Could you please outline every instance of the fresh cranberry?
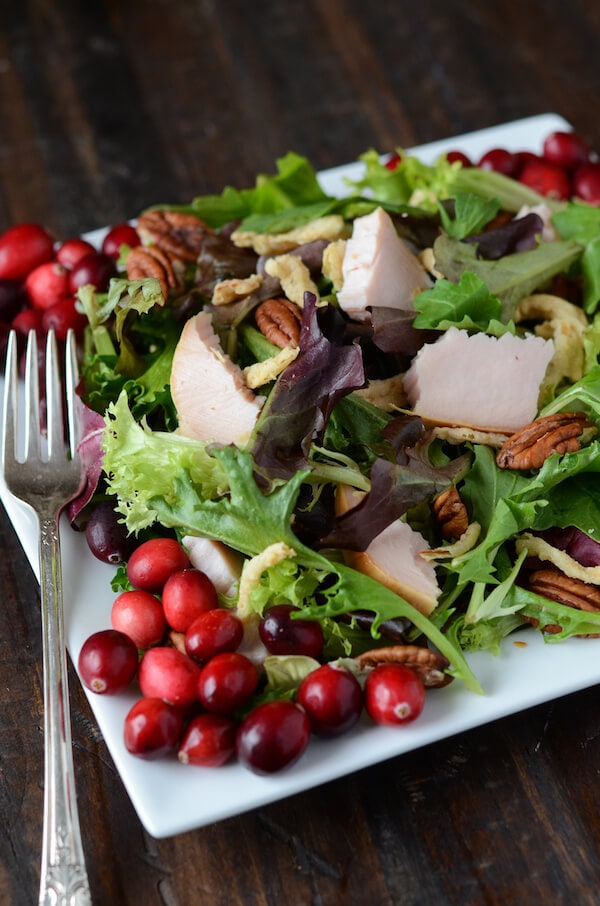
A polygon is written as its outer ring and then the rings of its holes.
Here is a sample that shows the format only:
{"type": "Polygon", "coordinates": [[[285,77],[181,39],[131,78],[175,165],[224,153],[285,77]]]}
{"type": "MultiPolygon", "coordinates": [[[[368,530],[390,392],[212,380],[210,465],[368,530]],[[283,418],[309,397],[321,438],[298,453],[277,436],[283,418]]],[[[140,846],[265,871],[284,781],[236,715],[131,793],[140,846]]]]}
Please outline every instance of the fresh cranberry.
{"type": "Polygon", "coordinates": [[[228,715],[244,705],[256,690],[258,683],[259,675],[256,666],[245,656],[236,652],[225,652],[215,656],[202,668],[198,679],[197,690],[199,700],[206,710],[212,713],[228,715]]]}
{"type": "Polygon", "coordinates": [[[206,713],[197,716],[190,721],[179,746],[178,753],[179,762],[206,767],[214,767],[221,766],[229,760],[235,751],[235,745],[237,726],[236,722],[231,718],[221,715],[206,713]]]}
{"type": "Polygon", "coordinates": [[[178,632],[185,632],[197,616],[218,606],[218,599],[215,586],[206,574],[200,570],[192,568],[187,568],[176,572],[169,576],[162,591],[162,603],[166,619],[171,628],[178,632]]]}
{"type": "Polygon", "coordinates": [[[57,262],[69,270],[73,269],[85,255],[96,253],[96,250],[92,244],[81,238],[76,237],[64,241],[58,248],[55,255],[57,262]]]}
{"type": "Polygon", "coordinates": [[[419,716],[425,704],[425,690],[422,680],[416,672],[401,664],[391,663],[378,665],[368,674],[365,682],[364,697],[366,711],[375,722],[387,725],[395,725],[410,722],[419,716]]]}
{"type": "Polygon", "coordinates": [[[540,194],[544,196],[565,200],[569,198],[571,193],[571,186],[569,176],[564,169],[546,161],[540,159],[527,162],[519,173],[519,181],[540,194]]]}
{"type": "Polygon", "coordinates": [[[189,558],[182,546],[175,539],[167,538],[155,538],[142,543],[131,555],[127,564],[127,576],[132,586],[153,592],[161,592],[171,574],[191,567],[189,558]]]}
{"type": "Polygon", "coordinates": [[[93,508],[86,524],[85,531],[86,540],[90,550],[95,557],[103,562],[116,565],[126,561],[134,547],[133,536],[129,535],[127,528],[116,511],[113,503],[109,500],[103,500],[93,508]]]}
{"type": "Polygon", "coordinates": [[[140,688],[144,697],[157,697],[162,698],[187,712],[197,701],[197,685],[200,669],[188,656],[174,648],[163,646],[159,646],[148,649],[143,655],[139,664],[138,677],[140,688]]]}
{"type": "Polygon", "coordinates": [[[397,152],[392,152],[388,157],[385,162],[385,166],[388,170],[393,171],[397,169],[402,160],[402,156],[397,152]]]}
{"type": "Polygon", "coordinates": [[[588,161],[590,156],[590,148],[580,135],[572,131],[554,131],[547,136],[543,145],[543,156],[549,162],[563,168],[571,170],[588,161]]]}
{"type": "Polygon", "coordinates": [[[77,337],[81,337],[88,322],[86,316],[76,309],[75,302],[72,296],[65,296],[46,309],[42,313],[42,329],[46,334],[52,329],[59,340],[65,340],[69,330],[73,330],[77,337]]]}
{"type": "Polygon", "coordinates": [[[188,628],[185,635],[185,649],[189,656],[199,663],[206,662],[216,655],[225,652],[235,651],[241,643],[244,635],[244,628],[241,619],[231,612],[223,608],[215,608],[199,615],[188,628]]]}
{"type": "Polygon", "coordinates": [[[113,259],[102,253],[94,251],[82,257],[69,273],[69,290],[74,296],[78,289],[85,285],[91,285],[99,292],[105,292],[108,288],[110,281],[117,273],[113,259]]]}
{"type": "Polygon", "coordinates": [[[158,644],[163,640],[166,632],[166,621],[160,600],[149,591],[139,590],[123,591],[114,601],[111,610],[111,623],[114,628],[128,635],[139,649],[146,649],[158,644]]]}
{"type": "Polygon", "coordinates": [[[25,308],[14,317],[11,323],[11,327],[21,336],[26,338],[32,330],[36,332],[38,336],[42,335],[42,314],[39,309],[25,308]]]}
{"type": "Polygon", "coordinates": [[[154,759],[162,757],[174,751],[178,744],[183,728],[183,716],[179,710],[160,698],[142,698],[134,704],[125,717],[124,726],[124,741],[127,751],[132,754],[147,759],[154,759]]]}
{"type": "Polygon", "coordinates": [[[460,162],[462,166],[467,167],[472,167],[473,165],[471,160],[464,152],[453,150],[446,153],[446,160],[450,163],[460,162]]]}
{"type": "Polygon", "coordinates": [[[118,260],[123,246],[131,248],[138,247],[141,243],[141,239],[136,229],[131,225],[127,223],[122,223],[114,226],[109,230],[104,239],[102,245],[102,252],[106,255],[113,259],[118,260]]]}
{"type": "Polygon", "coordinates": [[[127,688],[135,676],[138,665],[138,657],[137,648],[128,636],[113,629],[109,629],[94,633],[84,643],[78,656],[78,668],[82,681],[88,689],[99,694],[115,694],[127,688]]]}
{"type": "Polygon", "coordinates": [[[25,290],[32,305],[41,310],[51,307],[69,293],[69,272],[61,265],[52,261],[43,263],[31,271],[25,281],[25,290]]]}
{"type": "Polygon", "coordinates": [[[512,178],[516,172],[518,165],[518,159],[515,154],[505,149],[499,148],[488,150],[480,159],[477,166],[481,169],[495,171],[512,178]]]}
{"type": "Polygon", "coordinates": [[[296,697],[297,703],[303,707],[309,718],[313,732],[320,736],[329,737],[340,735],[350,729],[358,720],[362,711],[363,697],[361,686],[355,676],[343,667],[338,668],[325,664],[307,675],[300,685],[296,697]]]}
{"type": "Polygon", "coordinates": [[[594,162],[589,162],[578,167],[573,176],[573,194],[579,199],[591,205],[600,205],[600,163],[594,162]]]}
{"type": "Polygon", "coordinates": [[[10,323],[15,316],[21,311],[27,302],[27,298],[25,293],[23,284],[19,281],[0,279],[0,320],[5,323],[10,323]]]}
{"type": "Polygon", "coordinates": [[[515,153],[517,164],[516,171],[512,177],[518,179],[521,172],[526,165],[531,162],[536,162],[540,160],[539,155],[529,151],[520,151],[515,153]]]}
{"type": "Polygon", "coordinates": [[[33,223],[22,223],[14,226],[6,230],[0,237],[0,278],[20,281],[25,279],[32,270],[44,263],[52,260],[54,253],[54,239],[50,233],[40,225],[33,223]]]}
{"type": "Polygon", "coordinates": [[[302,708],[289,700],[275,700],[258,705],[243,720],[238,730],[236,741],[236,747],[238,758],[241,764],[258,774],[271,774],[293,764],[304,752],[309,742],[311,730],[308,717],[302,708]]]}
{"type": "Polygon", "coordinates": [[[317,658],[321,655],[324,642],[321,625],[316,621],[299,618],[293,615],[300,613],[300,609],[292,605],[281,604],[271,607],[260,622],[259,627],[260,639],[271,654],[282,655],[302,655],[317,658]]]}

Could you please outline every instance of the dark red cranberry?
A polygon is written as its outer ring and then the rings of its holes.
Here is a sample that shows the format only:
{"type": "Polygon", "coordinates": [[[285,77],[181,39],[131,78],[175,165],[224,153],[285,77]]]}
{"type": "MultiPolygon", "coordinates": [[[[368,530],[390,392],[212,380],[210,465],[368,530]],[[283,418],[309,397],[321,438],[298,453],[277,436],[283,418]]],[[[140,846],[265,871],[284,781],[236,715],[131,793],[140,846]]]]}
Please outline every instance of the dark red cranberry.
{"type": "Polygon", "coordinates": [[[295,615],[301,613],[301,609],[291,605],[282,604],[271,607],[264,616],[259,625],[259,632],[261,640],[271,654],[282,655],[302,655],[318,658],[322,652],[324,641],[321,625],[317,621],[303,619],[295,615]]]}
{"type": "Polygon", "coordinates": [[[114,259],[102,253],[94,252],[88,254],[81,258],[69,273],[69,290],[71,294],[75,295],[78,289],[85,285],[91,285],[99,292],[105,292],[108,288],[111,278],[117,275],[114,259]]]}
{"type": "Polygon", "coordinates": [[[78,656],[78,669],[82,680],[88,689],[99,694],[116,694],[128,687],[136,673],[138,665],[138,654],[136,646],[128,636],[113,629],[108,629],[94,633],[84,643],[78,656]]]}
{"type": "Polygon", "coordinates": [[[308,675],[301,683],[296,696],[297,703],[303,707],[309,718],[313,732],[320,736],[329,737],[340,735],[350,729],[358,721],[363,705],[363,696],[361,687],[355,676],[343,667],[338,668],[325,664],[308,675]]]}
{"type": "Polygon", "coordinates": [[[160,698],[152,698],[148,697],[140,700],[134,704],[126,716],[124,723],[124,741],[127,751],[136,756],[147,759],[154,759],[162,757],[176,750],[183,728],[183,718],[179,709],[160,698]]]}
{"type": "Polygon", "coordinates": [[[259,705],[246,716],[239,727],[236,740],[237,755],[241,764],[258,774],[271,774],[291,765],[299,759],[309,743],[311,730],[308,717],[301,707],[287,700],[275,700],[259,705]]]}

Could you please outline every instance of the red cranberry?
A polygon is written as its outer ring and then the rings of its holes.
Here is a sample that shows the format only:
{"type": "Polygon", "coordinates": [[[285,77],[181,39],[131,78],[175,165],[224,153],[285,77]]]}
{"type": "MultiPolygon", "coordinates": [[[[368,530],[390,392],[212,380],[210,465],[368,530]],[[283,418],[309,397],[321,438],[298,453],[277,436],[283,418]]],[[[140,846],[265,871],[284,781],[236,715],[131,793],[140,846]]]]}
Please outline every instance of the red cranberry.
{"type": "Polygon", "coordinates": [[[82,257],[69,273],[69,290],[74,296],[82,286],[91,284],[98,292],[105,292],[108,288],[110,281],[117,273],[113,259],[102,253],[92,252],[82,257]]]}
{"type": "Polygon", "coordinates": [[[416,672],[401,664],[391,663],[377,666],[367,676],[364,692],[365,708],[372,719],[379,724],[394,725],[410,722],[419,716],[425,704],[425,690],[422,680],[416,672]]]}
{"type": "Polygon", "coordinates": [[[244,629],[241,619],[232,612],[222,608],[216,608],[201,614],[190,625],[185,636],[185,648],[189,656],[199,663],[206,662],[218,654],[235,651],[243,641],[244,629]]]}
{"type": "Polygon", "coordinates": [[[310,722],[305,712],[296,704],[287,700],[276,700],[260,704],[246,716],[239,727],[236,740],[236,747],[238,758],[241,764],[258,774],[271,774],[293,764],[303,754],[310,740],[310,722]]]}
{"type": "Polygon", "coordinates": [[[519,173],[519,181],[526,185],[543,196],[566,200],[571,195],[571,188],[569,176],[564,169],[541,159],[527,162],[519,173]]]}
{"type": "Polygon", "coordinates": [[[589,162],[578,167],[573,176],[573,193],[579,199],[591,205],[600,205],[600,163],[594,162],[589,162]]]}
{"type": "Polygon", "coordinates": [[[221,715],[207,713],[199,715],[191,720],[185,732],[178,749],[178,758],[184,764],[189,764],[207,767],[221,766],[231,758],[235,750],[235,745],[237,726],[236,722],[231,718],[221,715]]]}
{"type": "Polygon", "coordinates": [[[50,233],[40,225],[32,223],[22,223],[14,226],[6,230],[0,237],[0,278],[20,281],[25,279],[32,270],[43,263],[51,261],[54,255],[54,239],[50,233]]]}
{"type": "Polygon", "coordinates": [[[157,597],[151,593],[143,590],[129,590],[121,593],[114,601],[111,611],[111,621],[113,628],[118,630],[128,635],[139,649],[146,649],[161,642],[166,634],[166,622],[161,603],[157,597]]]}
{"type": "Polygon", "coordinates": [[[76,309],[75,300],[70,296],[65,296],[46,309],[42,313],[42,332],[47,333],[53,329],[58,340],[65,340],[69,330],[73,330],[77,337],[81,336],[88,322],[86,316],[76,309]]]}
{"type": "Polygon", "coordinates": [[[147,759],[154,759],[163,757],[176,749],[183,729],[183,717],[180,711],[172,705],[159,698],[144,698],[135,703],[126,716],[124,723],[124,741],[127,751],[132,754],[147,759]]]}
{"type": "Polygon", "coordinates": [[[333,667],[327,664],[307,675],[300,685],[296,697],[297,703],[303,707],[309,718],[313,732],[320,736],[329,737],[340,735],[350,729],[358,720],[362,710],[363,696],[361,687],[355,676],[348,669],[333,667]]]}
{"type": "Polygon", "coordinates": [[[556,131],[549,134],[546,138],[543,145],[543,155],[547,161],[560,167],[571,170],[588,161],[590,156],[590,148],[580,135],[574,132],[556,131]]]}
{"type": "Polygon", "coordinates": [[[188,556],[183,548],[175,539],[167,538],[155,538],[142,543],[131,555],[127,564],[127,576],[132,586],[153,592],[160,592],[171,575],[178,571],[186,569],[191,566],[188,556]]]}
{"type": "Polygon", "coordinates": [[[39,309],[25,308],[14,317],[11,323],[11,327],[20,335],[26,338],[31,330],[35,330],[39,337],[43,333],[42,326],[42,314],[39,309]]]}
{"type": "Polygon", "coordinates": [[[10,323],[15,316],[22,310],[27,301],[23,284],[19,281],[0,279],[0,320],[5,323],[10,323]]]}
{"type": "Polygon", "coordinates": [[[141,239],[136,229],[128,223],[122,223],[114,226],[109,230],[104,239],[102,245],[102,252],[106,255],[113,259],[118,260],[120,256],[122,246],[133,248],[141,244],[141,239]]]}
{"type": "Polygon", "coordinates": [[[259,632],[261,640],[271,654],[282,655],[302,655],[318,658],[322,652],[324,641],[321,625],[316,621],[299,618],[293,615],[301,612],[300,608],[284,604],[271,607],[259,624],[259,632]]]}
{"type": "Polygon", "coordinates": [[[116,565],[124,562],[132,551],[134,543],[112,502],[105,500],[96,505],[91,513],[85,528],[86,540],[92,554],[101,561],[116,565]]]}
{"type": "Polygon", "coordinates": [[[446,154],[446,158],[449,163],[459,162],[462,166],[467,167],[472,167],[473,165],[471,159],[464,153],[460,151],[450,151],[446,154]]]}
{"type": "Polygon", "coordinates": [[[32,305],[41,310],[49,308],[69,294],[69,272],[61,265],[52,261],[43,263],[30,272],[25,281],[25,290],[32,305]]]}
{"type": "Polygon", "coordinates": [[[212,582],[205,573],[197,569],[187,568],[176,572],[169,576],[162,591],[162,603],[166,619],[171,628],[178,632],[185,632],[197,616],[218,606],[218,599],[216,590],[212,582]]]}
{"type": "Polygon", "coordinates": [[[230,714],[245,704],[255,691],[257,687],[259,677],[257,668],[246,656],[236,652],[226,652],[214,656],[202,669],[198,679],[197,690],[200,701],[207,711],[218,714],[230,714]]]}
{"type": "Polygon", "coordinates": [[[99,694],[115,694],[127,688],[135,675],[138,665],[138,657],[137,648],[128,636],[112,629],[95,632],[84,643],[78,656],[78,668],[82,681],[88,689],[99,694]]]}
{"type": "Polygon", "coordinates": [[[81,238],[76,237],[64,241],[59,247],[56,252],[56,261],[69,270],[71,270],[86,255],[97,252],[92,244],[81,238]]]}
{"type": "Polygon", "coordinates": [[[495,148],[485,153],[479,160],[478,165],[480,169],[495,171],[512,178],[515,174],[518,166],[518,159],[515,154],[505,149],[499,148],[495,148]]]}
{"type": "Polygon", "coordinates": [[[393,171],[397,169],[402,160],[402,156],[397,152],[392,152],[388,157],[385,162],[385,166],[388,170],[393,171]]]}
{"type": "Polygon", "coordinates": [[[138,674],[140,688],[144,697],[159,697],[187,711],[197,702],[197,684],[200,671],[199,667],[186,655],[174,648],[161,646],[148,649],[143,655],[139,665],[138,674]]]}

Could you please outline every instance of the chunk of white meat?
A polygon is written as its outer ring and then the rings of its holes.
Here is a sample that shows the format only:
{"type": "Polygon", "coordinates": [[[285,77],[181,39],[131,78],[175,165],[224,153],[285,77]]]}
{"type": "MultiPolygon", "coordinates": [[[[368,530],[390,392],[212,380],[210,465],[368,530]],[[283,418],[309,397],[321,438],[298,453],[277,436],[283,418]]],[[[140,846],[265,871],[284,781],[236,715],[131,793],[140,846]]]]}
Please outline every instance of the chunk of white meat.
{"type": "Polygon", "coordinates": [[[438,424],[467,427],[510,434],[532,421],[537,416],[539,395],[546,371],[554,353],[553,341],[534,336],[518,337],[508,333],[498,338],[480,334],[470,335],[465,331],[450,327],[435,343],[423,345],[404,377],[404,388],[413,411],[425,419],[438,424]]]}
{"type": "Polygon", "coordinates": [[[257,396],[246,386],[241,369],[225,354],[213,329],[210,314],[203,311],[191,318],[185,325],[175,350],[172,366],[170,383],[172,396],[178,417],[178,429],[181,434],[197,440],[242,446],[248,439],[254,427],[263,402],[262,398],[257,396]]]}
{"type": "Polygon", "coordinates": [[[218,540],[196,536],[185,536],[182,540],[187,551],[192,566],[206,574],[212,582],[218,594],[231,598],[236,597],[243,564],[243,557],[237,552],[218,540]]]}
{"type": "MultiPolygon", "coordinates": [[[[422,556],[422,552],[430,550],[430,546],[424,537],[407,523],[397,520],[389,525],[370,542],[365,551],[344,551],[344,558],[348,565],[372,578],[402,597],[425,615],[431,614],[436,605],[441,592],[433,563],[422,556]]],[[[352,508],[360,502],[365,493],[346,486],[339,486],[336,498],[336,512],[342,513],[352,508]]]]}
{"type": "Polygon", "coordinates": [[[337,295],[339,306],[356,320],[368,320],[370,316],[367,307],[387,307],[412,311],[414,295],[431,286],[431,279],[417,258],[398,235],[390,216],[381,208],[376,208],[372,213],[358,218],[354,221],[352,237],[347,240],[342,265],[343,284],[337,295]]]}

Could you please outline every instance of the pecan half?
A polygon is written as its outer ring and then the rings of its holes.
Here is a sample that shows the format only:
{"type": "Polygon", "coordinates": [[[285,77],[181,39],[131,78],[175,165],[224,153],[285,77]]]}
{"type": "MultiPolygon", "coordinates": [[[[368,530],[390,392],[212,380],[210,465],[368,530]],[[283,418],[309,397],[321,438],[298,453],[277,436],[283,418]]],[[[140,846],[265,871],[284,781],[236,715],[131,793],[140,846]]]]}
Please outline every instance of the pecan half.
{"type": "Polygon", "coordinates": [[[135,280],[153,277],[159,280],[164,297],[167,298],[169,290],[177,287],[179,283],[172,258],[162,250],[155,246],[138,246],[128,253],[126,261],[126,270],[128,279],[135,280]]]}
{"type": "Polygon", "coordinates": [[[177,211],[157,210],[151,210],[143,213],[137,220],[137,231],[144,240],[161,249],[169,255],[186,262],[196,262],[201,252],[205,235],[213,232],[201,219],[191,214],[177,211]]]}
{"type": "MultiPolygon", "coordinates": [[[[579,579],[570,577],[559,570],[554,568],[542,568],[531,572],[525,584],[526,588],[535,593],[564,605],[588,612],[600,612],[600,587],[586,583],[579,579]]],[[[542,627],[543,631],[551,634],[560,632],[562,628],[559,624],[549,624],[542,627]]],[[[539,622],[532,618],[525,617],[529,622],[537,626],[539,622]]],[[[589,637],[598,637],[599,634],[593,633],[589,637]]]]}
{"type": "Polygon", "coordinates": [[[597,431],[596,427],[583,412],[562,412],[538,418],[510,436],[498,452],[496,462],[499,467],[517,470],[525,470],[539,468],[552,453],[562,454],[579,450],[584,436],[587,440],[597,431]]]}
{"type": "Polygon", "coordinates": [[[432,502],[432,510],[434,518],[443,538],[450,540],[460,538],[468,528],[469,522],[467,508],[461,499],[458,491],[455,486],[451,487],[439,494],[432,502]]]}
{"type": "Polygon", "coordinates": [[[297,305],[284,297],[269,299],[259,305],[255,312],[255,320],[259,329],[271,343],[281,348],[298,346],[299,342],[302,314],[297,305]]]}
{"type": "Polygon", "coordinates": [[[395,663],[404,665],[415,671],[421,678],[426,688],[435,688],[445,686],[453,680],[452,676],[445,672],[450,665],[449,661],[440,653],[423,646],[413,645],[395,645],[391,646],[372,649],[357,656],[355,660],[361,670],[375,667],[381,664],[395,663]]]}

